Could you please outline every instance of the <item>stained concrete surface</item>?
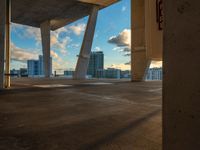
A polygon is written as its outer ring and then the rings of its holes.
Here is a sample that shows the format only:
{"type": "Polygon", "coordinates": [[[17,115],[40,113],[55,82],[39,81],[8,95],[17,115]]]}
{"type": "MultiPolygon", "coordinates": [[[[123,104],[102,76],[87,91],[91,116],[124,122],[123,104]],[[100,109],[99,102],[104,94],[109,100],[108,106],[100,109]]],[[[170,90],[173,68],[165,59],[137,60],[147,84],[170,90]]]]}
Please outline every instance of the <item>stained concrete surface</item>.
{"type": "Polygon", "coordinates": [[[164,150],[200,150],[200,82],[200,23],[200,19],[196,19],[200,16],[200,0],[180,0],[176,1],[172,0],[164,0],[164,16],[165,20],[164,27],[164,35],[163,72],[164,72],[163,77],[163,117],[164,115],[163,122],[164,122],[163,131],[164,150]]]}
{"type": "Polygon", "coordinates": [[[104,80],[99,80],[77,81],[62,79],[15,79],[12,84],[13,88],[9,90],[0,91],[0,150],[88,150],[98,149],[103,150],[161,150],[162,145],[161,112],[161,82],[142,82],[132,83],[128,81],[104,80]],[[71,85],[69,86],[55,86],[55,88],[43,87],[37,87],[33,85],[50,85],[71,85]],[[99,84],[101,83],[110,83],[108,84],[99,84]],[[97,83],[96,85],[90,83],[97,83]]]}
{"type": "Polygon", "coordinates": [[[11,3],[11,9],[12,15],[11,19],[13,23],[15,23],[32,26],[35,27],[40,27],[40,25],[44,22],[48,20],[50,20],[51,30],[55,30],[71,23],[84,17],[89,15],[93,7],[97,3],[101,10],[102,9],[119,1],[117,0],[107,0],[101,1],[101,0],[91,3],[85,2],[87,1],[69,0],[36,0],[32,1],[28,0],[12,0],[11,3]]]}

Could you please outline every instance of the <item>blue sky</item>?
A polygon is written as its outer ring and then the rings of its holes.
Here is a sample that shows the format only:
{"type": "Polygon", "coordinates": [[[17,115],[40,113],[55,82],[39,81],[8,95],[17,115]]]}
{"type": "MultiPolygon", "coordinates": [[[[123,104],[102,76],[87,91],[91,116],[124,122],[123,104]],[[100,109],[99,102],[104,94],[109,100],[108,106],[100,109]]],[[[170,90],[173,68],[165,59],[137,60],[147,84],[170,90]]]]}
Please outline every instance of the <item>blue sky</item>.
{"type": "MultiPolygon", "coordinates": [[[[129,69],[130,66],[124,64],[130,61],[129,51],[130,45],[130,0],[123,0],[113,5],[100,11],[99,11],[96,29],[92,49],[92,51],[103,51],[105,55],[105,68],[110,67],[114,67],[122,69],[129,69]]],[[[53,59],[53,66],[54,70],[64,70],[76,67],[77,56],[79,53],[83,38],[85,29],[87,22],[88,16],[69,25],[55,31],[51,32],[51,52],[53,59]]],[[[42,54],[41,41],[40,30],[37,28],[29,27],[16,24],[12,24],[11,40],[12,42],[11,48],[12,54],[12,59],[11,68],[17,68],[26,67],[26,59],[37,59],[38,55],[42,54]]]]}

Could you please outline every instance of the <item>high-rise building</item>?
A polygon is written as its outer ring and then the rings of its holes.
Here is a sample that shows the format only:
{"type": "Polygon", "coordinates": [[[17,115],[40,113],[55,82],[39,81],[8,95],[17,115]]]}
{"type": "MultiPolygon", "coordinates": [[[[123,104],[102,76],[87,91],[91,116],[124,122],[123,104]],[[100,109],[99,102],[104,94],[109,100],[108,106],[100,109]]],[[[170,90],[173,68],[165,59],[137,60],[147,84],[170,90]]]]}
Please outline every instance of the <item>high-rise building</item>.
{"type": "Polygon", "coordinates": [[[39,75],[39,61],[37,60],[29,60],[27,61],[28,75],[30,76],[39,75]]]}
{"type": "MultiPolygon", "coordinates": [[[[41,55],[39,55],[39,59],[37,60],[28,60],[27,63],[28,72],[28,76],[43,76],[44,74],[43,58],[43,56],[41,55]]],[[[50,68],[51,66],[50,71],[52,74],[52,58],[50,58],[50,68]]]]}
{"type": "Polygon", "coordinates": [[[102,69],[104,69],[104,55],[102,51],[98,51],[96,52],[91,52],[89,63],[88,68],[87,74],[91,76],[92,77],[97,77],[97,70],[102,69]]]}
{"type": "Polygon", "coordinates": [[[150,68],[147,73],[146,78],[146,80],[162,80],[162,68],[150,68]]]}
{"type": "Polygon", "coordinates": [[[107,68],[105,71],[105,78],[111,78],[120,79],[120,74],[121,70],[119,69],[111,68],[107,68]]]}

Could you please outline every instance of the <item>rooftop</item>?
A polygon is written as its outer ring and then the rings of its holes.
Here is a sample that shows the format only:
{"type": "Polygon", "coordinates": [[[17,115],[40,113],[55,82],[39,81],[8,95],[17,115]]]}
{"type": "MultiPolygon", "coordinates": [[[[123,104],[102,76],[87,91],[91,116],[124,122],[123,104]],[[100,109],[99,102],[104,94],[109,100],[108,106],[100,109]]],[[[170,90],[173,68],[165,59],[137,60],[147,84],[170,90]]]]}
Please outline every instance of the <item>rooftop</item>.
{"type": "Polygon", "coordinates": [[[23,79],[13,79],[12,89],[8,90],[0,91],[0,149],[9,150],[13,149],[16,150],[26,149],[43,150],[54,150],[97,149],[108,150],[112,149],[116,150],[121,149],[150,149],[161,150],[162,140],[161,115],[161,82],[142,82],[134,83],[124,80],[88,80],[83,81],[67,80],[63,78],[47,79],[31,79],[25,78],[23,79]]]}

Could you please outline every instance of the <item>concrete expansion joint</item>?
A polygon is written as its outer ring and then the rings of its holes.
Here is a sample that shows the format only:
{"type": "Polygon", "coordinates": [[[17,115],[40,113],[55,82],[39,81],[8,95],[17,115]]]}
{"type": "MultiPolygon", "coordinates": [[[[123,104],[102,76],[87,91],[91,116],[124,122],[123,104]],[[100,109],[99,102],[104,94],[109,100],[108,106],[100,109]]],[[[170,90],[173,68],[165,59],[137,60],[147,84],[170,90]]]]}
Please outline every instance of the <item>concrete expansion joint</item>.
{"type": "Polygon", "coordinates": [[[146,51],[146,49],[143,49],[139,50],[133,50],[133,53],[144,52],[146,51]]]}
{"type": "Polygon", "coordinates": [[[144,46],[137,46],[139,47],[134,47],[134,50],[138,51],[136,50],[143,50],[147,48],[144,46]]]}

